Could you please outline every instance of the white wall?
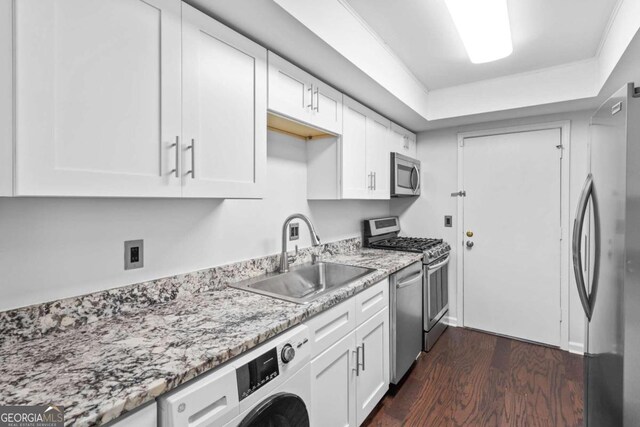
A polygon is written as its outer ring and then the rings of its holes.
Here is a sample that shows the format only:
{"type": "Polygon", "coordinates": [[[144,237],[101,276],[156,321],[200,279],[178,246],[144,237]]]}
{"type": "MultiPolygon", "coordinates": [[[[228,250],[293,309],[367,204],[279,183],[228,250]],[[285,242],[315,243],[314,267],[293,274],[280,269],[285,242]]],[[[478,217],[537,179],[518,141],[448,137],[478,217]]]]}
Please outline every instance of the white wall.
{"type": "MultiPolygon", "coordinates": [[[[364,217],[388,215],[388,201],[306,201],[307,171],[305,141],[270,132],[268,136],[267,194],[263,200],[95,199],[44,198],[22,199],[0,198],[0,310],[111,288],[279,252],[282,222],[290,213],[300,212],[310,216],[322,241],[327,242],[360,235],[361,221],[364,217]],[[145,240],[145,268],[137,270],[123,271],[123,241],[140,238],[145,240]]],[[[300,248],[310,244],[306,227],[301,223],[300,248]]]]}
{"type": "MultiPolygon", "coordinates": [[[[404,234],[411,235],[444,238],[453,248],[449,271],[450,279],[450,317],[455,320],[459,309],[457,305],[457,244],[463,240],[456,227],[457,198],[450,197],[450,193],[458,191],[457,184],[457,132],[499,128],[528,124],[552,122],[566,120],[571,120],[570,211],[569,216],[573,218],[579,195],[588,169],[587,147],[588,141],[588,122],[591,112],[581,112],[534,117],[424,132],[418,135],[418,156],[422,163],[422,195],[417,199],[392,200],[391,205],[391,214],[399,215],[404,234]],[[452,215],[454,219],[452,228],[444,228],[444,215],[452,215]]],[[[570,271],[569,334],[569,346],[572,351],[581,351],[584,340],[584,317],[571,270],[570,271]]]]}

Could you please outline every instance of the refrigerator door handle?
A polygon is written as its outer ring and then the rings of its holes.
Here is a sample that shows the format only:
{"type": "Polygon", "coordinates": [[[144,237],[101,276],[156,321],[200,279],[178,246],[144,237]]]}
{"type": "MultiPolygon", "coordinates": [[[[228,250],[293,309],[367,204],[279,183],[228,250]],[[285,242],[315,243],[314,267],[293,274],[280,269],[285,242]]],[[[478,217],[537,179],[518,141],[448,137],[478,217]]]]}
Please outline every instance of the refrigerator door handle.
{"type": "Polygon", "coordinates": [[[600,232],[598,208],[595,193],[592,174],[588,174],[578,205],[576,215],[574,222],[572,248],[574,273],[578,292],[583,309],[588,319],[591,320],[598,280],[600,247],[600,232]],[[583,271],[582,258],[583,260],[582,247],[582,239],[583,235],[582,231],[588,207],[588,203],[591,198],[594,215],[594,229],[595,239],[594,266],[592,274],[593,278],[592,291],[590,296],[588,293],[583,271]]]}
{"type": "Polygon", "coordinates": [[[593,212],[594,226],[594,260],[591,283],[591,291],[588,298],[590,315],[593,316],[595,308],[596,299],[599,281],[600,258],[601,250],[601,229],[599,211],[599,205],[595,183],[592,180],[591,191],[591,196],[593,212]]]}

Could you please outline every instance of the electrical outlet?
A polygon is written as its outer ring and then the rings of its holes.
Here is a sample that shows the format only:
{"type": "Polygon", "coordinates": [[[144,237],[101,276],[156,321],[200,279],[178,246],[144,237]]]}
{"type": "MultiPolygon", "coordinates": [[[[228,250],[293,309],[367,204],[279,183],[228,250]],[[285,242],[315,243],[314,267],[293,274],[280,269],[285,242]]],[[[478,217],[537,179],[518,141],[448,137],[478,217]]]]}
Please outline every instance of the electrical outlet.
{"type": "Polygon", "coordinates": [[[452,216],[450,215],[448,215],[444,217],[444,226],[447,227],[452,227],[452,216]]]}
{"type": "Polygon", "coordinates": [[[299,239],[299,223],[290,223],[289,228],[289,239],[290,241],[299,239]]]}
{"type": "Polygon", "coordinates": [[[132,240],[124,242],[124,246],[125,270],[128,270],[142,268],[144,265],[144,244],[142,239],[138,240],[132,240]]]}

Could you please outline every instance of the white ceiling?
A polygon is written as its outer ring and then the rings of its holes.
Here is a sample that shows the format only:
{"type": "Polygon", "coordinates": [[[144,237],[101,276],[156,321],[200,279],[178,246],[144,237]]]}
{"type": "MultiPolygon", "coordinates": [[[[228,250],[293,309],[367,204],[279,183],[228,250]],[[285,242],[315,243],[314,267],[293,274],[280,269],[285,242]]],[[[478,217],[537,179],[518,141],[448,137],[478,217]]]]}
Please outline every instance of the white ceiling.
{"type": "Polygon", "coordinates": [[[618,0],[509,0],[508,3],[514,49],[512,56],[490,63],[474,65],[470,62],[443,0],[406,0],[400,1],[378,0],[347,0],[349,4],[424,85],[431,90],[535,70],[587,59],[595,56],[618,0]]]}

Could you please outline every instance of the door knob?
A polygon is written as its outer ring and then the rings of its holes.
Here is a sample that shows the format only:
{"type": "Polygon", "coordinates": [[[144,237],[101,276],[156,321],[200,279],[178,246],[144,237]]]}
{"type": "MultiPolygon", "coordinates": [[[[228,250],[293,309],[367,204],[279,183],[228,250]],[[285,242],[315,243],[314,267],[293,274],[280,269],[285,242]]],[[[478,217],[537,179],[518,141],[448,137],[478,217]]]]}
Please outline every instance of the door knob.
{"type": "Polygon", "coordinates": [[[474,246],[474,242],[470,241],[468,241],[467,240],[466,245],[468,248],[472,248],[474,246]]]}
{"type": "Polygon", "coordinates": [[[473,232],[469,230],[469,231],[466,232],[467,237],[473,237],[474,233],[473,232]]]}

